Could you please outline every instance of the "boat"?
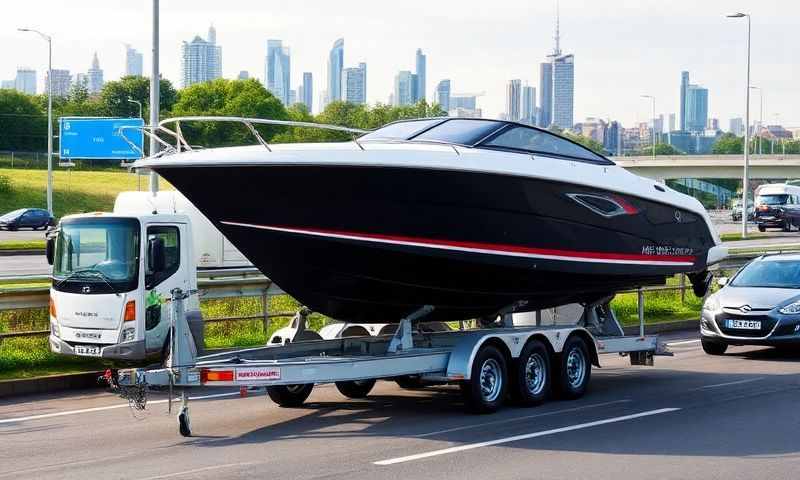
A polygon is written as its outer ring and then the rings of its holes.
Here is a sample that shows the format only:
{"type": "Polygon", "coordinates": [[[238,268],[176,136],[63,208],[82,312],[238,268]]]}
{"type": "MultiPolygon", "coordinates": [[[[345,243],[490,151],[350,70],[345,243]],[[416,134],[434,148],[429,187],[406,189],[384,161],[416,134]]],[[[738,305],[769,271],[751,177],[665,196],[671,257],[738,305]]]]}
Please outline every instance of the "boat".
{"type": "Polygon", "coordinates": [[[698,295],[703,295],[711,280],[707,267],[725,257],[725,250],[703,206],[697,200],[650,179],[631,174],[607,158],[550,131],[510,121],[457,118],[433,118],[398,121],[369,132],[315,124],[241,118],[181,117],[160,122],[177,140],[176,145],[161,141],[170,151],[137,161],[133,167],[152,169],[181,191],[251,262],[289,294],[314,311],[345,322],[393,323],[425,307],[425,322],[491,318],[503,313],[537,310],[572,303],[590,303],[639,286],[661,284],[676,274],[687,273],[698,295]],[[241,121],[255,134],[259,145],[195,149],[181,136],[180,123],[204,120],[241,121]],[[308,126],[352,132],[352,141],[294,144],[267,144],[252,125],[262,123],[308,126]]]}

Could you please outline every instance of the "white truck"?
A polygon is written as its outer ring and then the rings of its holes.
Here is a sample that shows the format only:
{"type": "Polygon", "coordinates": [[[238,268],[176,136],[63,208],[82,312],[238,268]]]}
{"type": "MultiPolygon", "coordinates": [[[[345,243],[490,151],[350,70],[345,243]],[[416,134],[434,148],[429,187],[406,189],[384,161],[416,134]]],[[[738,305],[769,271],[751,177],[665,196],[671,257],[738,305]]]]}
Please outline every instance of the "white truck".
{"type": "MultiPolygon", "coordinates": [[[[90,213],[66,216],[48,236],[46,252],[48,261],[53,266],[50,296],[50,347],[53,352],[66,355],[92,356],[122,362],[137,362],[164,358],[169,332],[165,303],[173,289],[197,290],[197,269],[217,269],[253,266],[179,191],[163,191],[155,194],[148,192],[124,192],[117,196],[113,213],[90,213]]],[[[186,317],[197,344],[202,349],[203,322],[196,295],[186,305],[186,317]]]]}

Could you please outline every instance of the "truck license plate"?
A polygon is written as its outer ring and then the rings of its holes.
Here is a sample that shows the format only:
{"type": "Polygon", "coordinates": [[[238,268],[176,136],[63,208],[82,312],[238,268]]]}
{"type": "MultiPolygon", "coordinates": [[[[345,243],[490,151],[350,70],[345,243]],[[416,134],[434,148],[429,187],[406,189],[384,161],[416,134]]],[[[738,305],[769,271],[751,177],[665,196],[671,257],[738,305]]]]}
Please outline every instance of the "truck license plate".
{"type": "Polygon", "coordinates": [[[94,345],[76,345],[74,348],[76,355],[87,356],[92,356],[99,357],[101,354],[101,350],[100,346],[94,345]]]}
{"type": "Polygon", "coordinates": [[[759,321],[732,319],[726,320],[727,328],[736,329],[757,330],[761,330],[761,322],[759,321]]]}

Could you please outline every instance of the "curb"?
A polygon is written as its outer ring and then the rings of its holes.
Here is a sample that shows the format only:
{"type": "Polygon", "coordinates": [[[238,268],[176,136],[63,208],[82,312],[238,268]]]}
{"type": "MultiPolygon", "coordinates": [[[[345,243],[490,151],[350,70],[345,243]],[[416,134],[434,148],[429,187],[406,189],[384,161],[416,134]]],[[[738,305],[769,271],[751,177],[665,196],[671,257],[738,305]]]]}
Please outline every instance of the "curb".
{"type": "Polygon", "coordinates": [[[0,256],[32,256],[45,255],[45,249],[0,249],[0,256]]]}
{"type": "Polygon", "coordinates": [[[4,380],[0,381],[0,398],[5,398],[15,396],[57,392],[67,390],[76,390],[102,387],[97,383],[97,378],[103,375],[102,371],[57,375],[27,379],[22,379],[4,380]]]}
{"type": "MultiPolygon", "coordinates": [[[[699,330],[699,319],[694,319],[690,320],[649,324],[645,324],[645,334],[657,334],[664,333],[687,330],[699,330]]],[[[638,324],[633,326],[625,326],[623,329],[625,335],[639,335],[639,328],[638,324]]]]}

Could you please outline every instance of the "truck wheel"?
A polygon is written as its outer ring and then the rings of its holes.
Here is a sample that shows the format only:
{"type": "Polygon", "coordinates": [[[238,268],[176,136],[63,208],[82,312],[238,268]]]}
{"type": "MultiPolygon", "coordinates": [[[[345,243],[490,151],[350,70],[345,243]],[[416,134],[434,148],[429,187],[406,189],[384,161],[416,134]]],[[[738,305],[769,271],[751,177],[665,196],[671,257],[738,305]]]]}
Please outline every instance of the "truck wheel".
{"type": "Polygon", "coordinates": [[[759,232],[764,232],[766,231],[766,227],[761,225],[758,225],[758,228],[759,232]]]}
{"type": "Polygon", "coordinates": [[[422,388],[424,385],[420,376],[416,375],[405,375],[407,376],[395,377],[394,379],[398,386],[404,389],[415,389],[422,388]]]}
{"type": "Polygon", "coordinates": [[[538,405],[544,402],[549,395],[551,387],[550,363],[548,350],[542,342],[534,339],[528,342],[521,352],[516,364],[514,383],[511,391],[513,397],[518,404],[528,407],[538,405]]]}
{"type": "Polygon", "coordinates": [[[335,383],[338,390],[345,396],[352,399],[356,399],[365,398],[373,388],[376,382],[376,379],[364,379],[366,380],[343,381],[335,383]]]}
{"type": "Polygon", "coordinates": [[[309,384],[300,384],[290,385],[270,386],[266,387],[267,392],[271,400],[281,407],[292,408],[301,406],[309,396],[315,384],[311,383],[309,384]]]}
{"type": "Polygon", "coordinates": [[[701,338],[701,344],[703,349],[706,354],[717,356],[722,355],[727,351],[728,345],[724,343],[718,342],[709,341],[701,338]]]}
{"type": "Polygon", "coordinates": [[[508,375],[505,357],[495,346],[485,345],[478,352],[473,362],[471,370],[471,380],[460,385],[465,399],[466,407],[470,412],[478,414],[491,413],[499,409],[502,405],[506,397],[508,375]]]}
{"type": "Polygon", "coordinates": [[[572,336],[567,340],[559,357],[558,365],[558,370],[554,375],[556,391],[559,397],[563,399],[576,399],[583,396],[587,388],[591,374],[591,363],[589,355],[589,351],[585,341],[580,336],[572,336]]]}

